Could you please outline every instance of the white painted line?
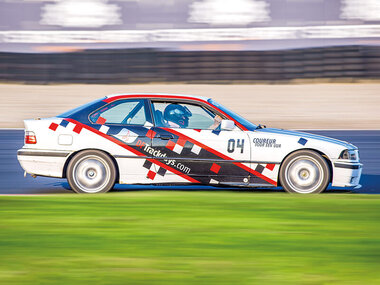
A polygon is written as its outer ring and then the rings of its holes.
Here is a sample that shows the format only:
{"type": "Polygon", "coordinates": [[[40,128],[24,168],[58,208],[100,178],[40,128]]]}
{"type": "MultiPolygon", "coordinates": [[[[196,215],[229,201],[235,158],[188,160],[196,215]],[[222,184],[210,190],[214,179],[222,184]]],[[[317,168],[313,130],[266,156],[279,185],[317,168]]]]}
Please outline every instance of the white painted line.
{"type": "Polygon", "coordinates": [[[0,128],[0,130],[24,130],[24,128],[0,128]]]}
{"type": "Polygon", "coordinates": [[[66,31],[52,30],[5,30],[0,31],[0,35],[3,42],[20,43],[36,43],[40,44],[45,43],[92,43],[102,41],[117,43],[121,42],[125,43],[131,42],[135,43],[154,42],[176,42],[203,41],[214,42],[218,41],[259,40],[280,40],[303,39],[316,39],[367,38],[378,38],[380,34],[380,24],[365,25],[330,25],[308,26],[274,27],[227,28],[203,28],[181,29],[163,29],[141,30],[99,30],[95,31],[87,30],[66,31]]]}

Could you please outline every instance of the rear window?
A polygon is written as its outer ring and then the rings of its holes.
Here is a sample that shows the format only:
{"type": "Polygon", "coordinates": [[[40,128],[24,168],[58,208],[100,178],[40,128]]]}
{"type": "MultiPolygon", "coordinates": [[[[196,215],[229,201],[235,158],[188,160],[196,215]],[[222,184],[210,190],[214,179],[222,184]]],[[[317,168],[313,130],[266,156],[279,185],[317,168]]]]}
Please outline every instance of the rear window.
{"type": "Polygon", "coordinates": [[[132,99],[130,100],[120,100],[109,104],[97,110],[91,114],[89,118],[92,123],[103,124],[113,124],[136,125],[143,125],[147,122],[146,109],[145,101],[141,99],[132,99]]]}

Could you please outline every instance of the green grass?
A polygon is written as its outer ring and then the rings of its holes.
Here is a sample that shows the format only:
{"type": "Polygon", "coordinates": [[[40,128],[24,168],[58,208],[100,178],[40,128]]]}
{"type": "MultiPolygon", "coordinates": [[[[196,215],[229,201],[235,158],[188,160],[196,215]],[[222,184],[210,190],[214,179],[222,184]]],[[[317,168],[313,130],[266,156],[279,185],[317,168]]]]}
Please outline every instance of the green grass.
{"type": "Polygon", "coordinates": [[[222,191],[213,192],[140,191],[97,195],[0,196],[0,284],[208,284],[380,284],[380,196],[370,195],[335,194],[303,196],[286,194],[222,191]]]}

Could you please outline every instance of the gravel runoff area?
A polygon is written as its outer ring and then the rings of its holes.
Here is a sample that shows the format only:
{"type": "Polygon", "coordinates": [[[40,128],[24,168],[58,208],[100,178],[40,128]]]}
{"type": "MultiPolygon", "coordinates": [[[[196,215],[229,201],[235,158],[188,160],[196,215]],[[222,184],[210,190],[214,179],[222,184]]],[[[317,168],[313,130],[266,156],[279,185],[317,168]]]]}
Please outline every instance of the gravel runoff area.
{"type": "Polygon", "coordinates": [[[260,85],[227,85],[215,84],[211,85],[201,84],[152,84],[130,85],[89,85],[81,84],[59,85],[36,85],[0,84],[0,128],[19,128],[23,127],[22,119],[53,116],[92,100],[114,93],[168,93],[197,95],[211,97],[255,123],[263,124],[272,127],[291,129],[380,129],[380,83],[359,83],[333,84],[260,85]]]}

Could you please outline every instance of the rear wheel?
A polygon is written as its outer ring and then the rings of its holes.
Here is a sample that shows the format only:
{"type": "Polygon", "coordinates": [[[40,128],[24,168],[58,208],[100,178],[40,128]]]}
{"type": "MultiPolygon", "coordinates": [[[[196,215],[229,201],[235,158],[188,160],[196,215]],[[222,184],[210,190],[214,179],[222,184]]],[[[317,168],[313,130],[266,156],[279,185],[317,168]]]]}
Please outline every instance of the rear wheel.
{"type": "Polygon", "coordinates": [[[116,168],[111,158],[106,154],[100,151],[94,150],[86,150],[75,155],[71,160],[68,165],[66,174],[68,182],[73,190],[78,193],[86,193],[90,194],[99,193],[104,193],[112,189],[115,183],[116,177],[116,168]]]}
{"type": "Polygon", "coordinates": [[[303,150],[290,154],[284,161],[280,170],[280,181],[283,187],[287,192],[304,194],[321,193],[327,188],[330,180],[330,170],[327,162],[319,153],[309,150],[303,150]]]}

